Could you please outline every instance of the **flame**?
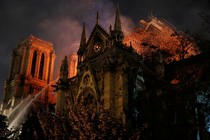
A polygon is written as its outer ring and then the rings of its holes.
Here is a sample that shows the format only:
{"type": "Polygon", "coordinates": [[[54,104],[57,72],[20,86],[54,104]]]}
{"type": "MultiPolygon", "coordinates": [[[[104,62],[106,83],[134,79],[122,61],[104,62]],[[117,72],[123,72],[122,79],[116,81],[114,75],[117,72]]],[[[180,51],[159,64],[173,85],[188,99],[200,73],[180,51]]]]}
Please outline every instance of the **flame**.
{"type": "MultiPolygon", "coordinates": [[[[173,33],[177,31],[176,30],[175,27],[174,27],[165,21],[164,20],[160,20],[155,17],[152,17],[149,21],[141,20],[140,23],[140,27],[134,31],[134,32],[129,35],[125,37],[124,42],[126,44],[130,44],[130,42],[132,43],[132,47],[141,55],[145,58],[150,56],[153,51],[157,48],[163,51],[168,55],[164,60],[165,63],[169,63],[175,60],[177,61],[180,60],[180,40],[175,36],[173,36],[173,33]]],[[[185,47],[189,49],[186,50],[185,58],[198,54],[199,52],[194,42],[191,42],[185,47]]]]}
{"type": "Polygon", "coordinates": [[[180,80],[174,79],[173,80],[172,79],[170,83],[172,84],[176,84],[180,83],[180,80]]]}

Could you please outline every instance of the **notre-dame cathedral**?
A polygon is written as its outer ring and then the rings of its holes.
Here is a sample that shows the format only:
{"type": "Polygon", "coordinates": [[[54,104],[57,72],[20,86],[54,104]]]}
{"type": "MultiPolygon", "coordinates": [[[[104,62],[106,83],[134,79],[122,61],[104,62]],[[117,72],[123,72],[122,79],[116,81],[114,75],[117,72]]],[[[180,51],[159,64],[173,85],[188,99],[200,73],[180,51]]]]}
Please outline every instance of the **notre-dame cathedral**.
{"type": "MultiPolygon", "coordinates": [[[[180,61],[173,62],[167,65],[163,63],[162,53],[158,50],[154,56],[150,65],[143,60],[141,55],[133,48],[132,43],[128,44],[123,43],[124,37],[121,24],[119,8],[117,7],[114,27],[110,26],[109,31],[104,30],[100,23],[98,13],[95,25],[90,35],[87,40],[86,34],[85,23],[83,27],[80,44],[77,54],[72,54],[68,59],[65,55],[60,68],[60,74],[59,78],[53,86],[49,86],[39,98],[39,104],[44,105],[44,103],[56,103],[56,113],[63,115],[67,114],[71,105],[90,105],[97,110],[99,110],[99,106],[103,106],[104,109],[109,111],[116,119],[120,120],[125,127],[134,126],[140,129],[143,124],[149,124],[153,132],[154,138],[163,139],[167,139],[168,135],[175,135],[179,138],[189,138],[196,137],[190,135],[197,134],[196,123],[200,123],[195,116],[202,113],[195,114],[194,108],[189,108],[190,101],[181,93],[194,93],[200,90],[205,90],[196,85],[198,81],[206,85],[210,80],[208,72],[209,68],[209,52],[202,54],[180,61]],[[56,97],[52,95],[53,87],[56,92],[56,97]]],[[[36,95],[42,89],[53,81],[53,74],[55,57],[55,53],[53,49],[52,43],[39,39],[31,35],[17,45],[13,52],[11,68],[9,77],[4,84],[4,91],[3,104],[1,105],[0,112],[5,115],[9,113],[21,100],[29,95],[36,95]]],[[[200,128],[200,133],[205,134],[204,126],[200,128]]]]}
{"type": "MultiPolygon", "coordinates": [[[[148,82],[148,78],[152,78],[151,82],[158,80],[152,72],[143,64],[141,56],[133,49],[132,44],[128,46],[123,43],[124,36],[121,25],[119,8],[117,7],[114,28],[110,27],[109,33],[99,24],[99,18],[97,13],[96,23],[88,40],[86,38],[85,23],[82,32],[80,45],[77,54],[72,54],[68,60],[65,56],[60,69],[60,77],[55,86],[57,93],[55,102],[55,98],[52,94],[53,89],[51,85],[39,98],[39,104],[44,104],[45,102],[52,103],[56,102],[56,111],[62,114],[66,113],[68,107],[66,99],[66,96],[70,96],[70,103],[73,104],[83,105],[88,103],[93,105],[96,109],[101,105],[103,105],[104,109],[109,110],[116,118],[121,120],[125,126],[128,120],[127,113],[137,111],[137,107],[134,102],[137,97],[139,92],[144,92],[146,88],[146,84],[153,84],[148,82]]],[[[52,82],[53,78],[53,70],[55,57],[55,53],[53,49],[52,43],[42,40],[30,35],[29,37],[17,44],[17,46],[13,52],[13,58],[11,70],[9,78],[4,82],[4,92],[3,103],[1,106],[1,110],[2,114],[9,114],[21,100],[29,95],[35,96],[39,91],[52,82]]],[[[163,75],[164,71],[160,71],[156,74],[161,78],[163,75]]],[[[162,64],[159,62],[157,67],[162,68],[162,64]]]]}

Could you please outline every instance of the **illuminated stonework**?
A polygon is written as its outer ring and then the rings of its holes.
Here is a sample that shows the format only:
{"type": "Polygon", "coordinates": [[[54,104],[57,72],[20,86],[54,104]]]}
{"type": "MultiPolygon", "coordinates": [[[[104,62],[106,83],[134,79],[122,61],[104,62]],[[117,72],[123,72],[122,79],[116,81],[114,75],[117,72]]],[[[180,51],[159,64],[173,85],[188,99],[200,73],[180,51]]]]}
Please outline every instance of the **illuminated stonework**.
{"type": "Polygon", "coordinates": [[[76,76],[77,70],[78,57],[77,54],[71,54],[69,57],[69,73],[68,77],[70,78],[76,76]]]}
{"type": "MultiPolygon", "coordinates": [[[[55,58],[55,53],[53,49],[53,44],[40,39],[31,35],[24,40],[18,43],[16,47],[13,51],[11,68],[9,77],[4,83],[4,89],[2,113],[5,114],[9,113],[21,100],[29,95],[29,94],[33,96],[38,93],[41,89],[50,83],[53,79],[54,62],[55,58]]],[[[52,102],[52,88],[50,87],[46,90],[45,94],[41,94],[40,99],[41,102],[52,102]]]]}
{"type": "MultiPolygon", "coordinates": [[[[90,105],[95,108],[99,111],[101,106],[108,111],[125,125],[127,125],[127,121],[128,121],[132,118],[127,115],[128,110],[133,112],[132,103],[135,99],[134,100],[133,95],[134,89],[136,85],[133,83],[133,79],[136,79],[145,70],[140,55],[135,52],[134,49],[127,47],[122,41],[124,37],[121,27],[121,24],[119,15],[119,11],[117,10],[114,29],[110,29],[109,33],[102,28],[97,22],[88,40],[86,42],[85,28],[84,26],[82,32],[80,46],[77,55],[78,55],[77,72],[75,76],[71,77],[66,80],[67,75],[68,71],[70,72],[75,69],[72,62],[67,63],[67,58],[64,59],[60,70],[60,78],[56,85],[57,95],[56,109],[58,114],[69,113],[64,111],[69,109],[75,106],[86,105],[90,105]]],[[[142,92],[141,89],[137,91],[142,92]]],[[[141,77],[144,78],[145,75],[141,77]]]]}

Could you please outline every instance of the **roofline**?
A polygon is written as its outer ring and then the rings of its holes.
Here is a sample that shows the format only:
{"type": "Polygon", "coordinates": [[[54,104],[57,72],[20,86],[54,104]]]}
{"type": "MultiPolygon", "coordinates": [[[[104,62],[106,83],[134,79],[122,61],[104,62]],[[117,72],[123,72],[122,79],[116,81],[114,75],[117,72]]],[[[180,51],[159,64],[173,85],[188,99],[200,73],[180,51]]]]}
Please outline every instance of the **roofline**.
{"type": "Polygon", "coordinates": [[[48,41],[46,41],[34,36],[34,35],[31,34],[31,35],[25,38],[24,41],[31,41],[29,42],[37,41],[44,44],[48,45],[53,46],[53,43],[48,41]]]}

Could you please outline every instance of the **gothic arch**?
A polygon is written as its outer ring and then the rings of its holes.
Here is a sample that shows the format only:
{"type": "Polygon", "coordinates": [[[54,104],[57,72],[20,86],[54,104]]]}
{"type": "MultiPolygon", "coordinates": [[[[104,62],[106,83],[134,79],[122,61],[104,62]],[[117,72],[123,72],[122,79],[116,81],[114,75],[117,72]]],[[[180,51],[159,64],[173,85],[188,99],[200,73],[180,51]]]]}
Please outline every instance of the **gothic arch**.
{"type": "Polygon", "coordinates": [[[35,76],[36,66],[37,59],[38,55],[38,50],[34,50],[32,54],[32,58],[31,69],[31,74],[33,78],[35,76]]]}
{"type": "Polygon", "coordinates": [[[39,75],[40,78],[39,79],[41,78],[41,80],[46,80],[47,79],[46,76],[48,75],[49,71],[47,71],[47,70],[49,66],[50,61],[49,58],[50,60],[49,52],[47,52],[44,50],[42,50],[41,54],[42,56],[43,53],[44,60],[43,61],[44,65],[43,63],[43,68],[42,68],[41,67],[41,63],[42,57],[41,55],[40,62],[39,72],[40,70],[41,69],[43,69],[42,76],[42,79],[39,75]]]}
{"type": "Polygon", "coordinates": [[[39,64],[40,62],[39,73],[38,79],[39,77],[39,79],[43,79],[43,75],[45,63],[45,60],[46,58],[44,53],[41,53],[41,58],[39,64]]]}
{"type": "Polygon", "coordinates": [[[77,104],[80,105],[92,105],[92,106],[97,108],[98,104],[98,100],[95,92],[92,88],[87,86],[88,87],[86,87],[77,95],[76,100],[77,104]]]}

